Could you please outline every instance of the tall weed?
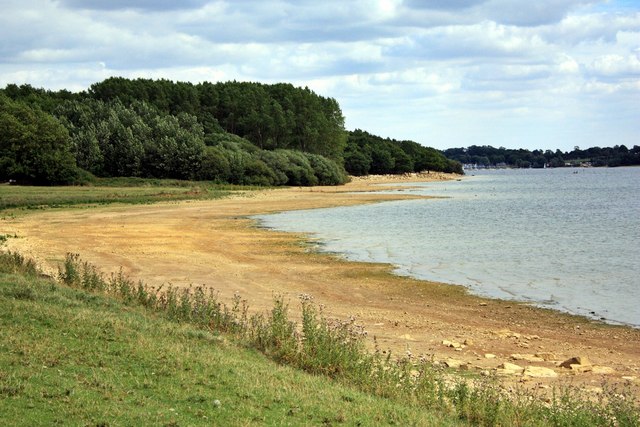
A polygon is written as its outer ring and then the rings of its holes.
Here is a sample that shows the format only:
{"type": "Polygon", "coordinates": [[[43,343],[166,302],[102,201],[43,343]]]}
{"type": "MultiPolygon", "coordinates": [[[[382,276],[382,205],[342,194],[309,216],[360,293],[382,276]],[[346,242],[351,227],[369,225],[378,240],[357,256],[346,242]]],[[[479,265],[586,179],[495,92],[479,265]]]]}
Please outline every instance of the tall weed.
{"type": "Polygon", "coordinates": [[[0,273],[13,274],[22,274],[30,276],[34,276],[38,274],[38,270],[33,260],[27,258],[16,252],[0,252],[0,273]]]}
{"type": "MultiPolygon", "coordinates": [[[[315,374],[325,375],[375,395],[396,399],[421,407],[448,413],[475,425],[531,425],[584,426],[595,425],[640,426],[640,412],[633,402],[631,392],[608,390],[599,402],[586,398],[576,388],[560,388],[547,400],[523,390],[505,390],[495,378],[466,379],[441,370],[424,357],[415,357],[409,352],[402,357],[392,357],[390,352],[381,351],[377,346],[374,352],[367,351],[364,344],[366,333],[354,318],[342,321],[326,318],[321,307],[317,307],[309,296],[301,295],[302,324],[298,325],[289,318],[289,307],[283,296],[276,294],[271,312],[249,316],[247,302],[235,294],[231,307],[219,301],[217,292],[200,287],[179,290],[171,286],[156,289],[145,286],[142,282],[135,284],[120,271],[106,280],[91,266],[80,261],[78,254],[68,254],[60,270],[59,278],[66,285],[111,295],[129,304],[137,304],[165,315],[175,321],[193,323],[215,332],[230,334],[246,345],[262,352],[275,360],[315,374]]],[[[29,264],[16,254],[1,254],[0,259],[0,271],[25,268],[29,270],[36,267],[24,267],[29,264]]]]}

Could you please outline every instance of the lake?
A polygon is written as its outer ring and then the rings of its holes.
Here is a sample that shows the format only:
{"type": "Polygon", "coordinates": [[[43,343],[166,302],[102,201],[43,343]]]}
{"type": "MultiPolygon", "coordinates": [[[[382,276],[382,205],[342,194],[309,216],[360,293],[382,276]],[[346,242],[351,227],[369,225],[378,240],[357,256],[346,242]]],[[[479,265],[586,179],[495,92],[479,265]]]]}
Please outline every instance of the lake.
{"type": "Polygon", "coordinates": [[[394,264],[396,273],[417,278],[465,286],[473,293],[483,296],[519,301],[640,328],[640,168],[561,168],[556,169],[534,169],[471,171],[460,181],[406,184],[411,187],[403,192],[442,197],[437,199],[399,201],[360,206],[287,212],[257,217],[262,226],[285,231],[307,233],[321,242],[320,250],[341,254],[349,260],[394,264]]]}

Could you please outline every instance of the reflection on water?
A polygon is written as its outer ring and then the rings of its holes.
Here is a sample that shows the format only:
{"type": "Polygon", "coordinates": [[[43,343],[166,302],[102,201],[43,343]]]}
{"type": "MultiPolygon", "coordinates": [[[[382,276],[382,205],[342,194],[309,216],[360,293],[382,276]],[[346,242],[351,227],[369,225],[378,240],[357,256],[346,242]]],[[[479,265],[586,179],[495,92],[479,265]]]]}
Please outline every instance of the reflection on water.
{"type": "Polygon", "coordinates": [[[475,172],[461,181],[413,184],[411,192],[449,197],[436,199],[390,202],[373,205],[289,212],[259,217],[264,226],[289,231],[312,233],[323,242],[323,250],[341,253],[352,260],[395,264],[398,273],[419,278],[463,285],[479,295],[532,302],[547,307],[633,325],[640,326],[640,296],[637,289],[640,282],[640,168],[590,169],[507,170],[475,172]]]}

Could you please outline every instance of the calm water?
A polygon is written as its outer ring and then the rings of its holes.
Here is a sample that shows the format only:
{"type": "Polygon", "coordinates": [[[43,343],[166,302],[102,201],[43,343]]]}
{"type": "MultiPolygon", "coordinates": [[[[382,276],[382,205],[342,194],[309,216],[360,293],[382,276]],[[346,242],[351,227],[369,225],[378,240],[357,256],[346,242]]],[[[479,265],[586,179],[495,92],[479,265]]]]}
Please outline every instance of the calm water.
{"type": "Polygon", "coordinates": [[[340,253],[350,260],[391,263],[396,266],[397,273],[418,278],[462,285],[479,295],[530,302],[542,306],[640,327],[640,168],[615,168],[567,169],[473,171],[461,181],[413,184],[410,192],[447,197],[439,199],[391,202],[361,206],[289,212],[259,217],[263,226],[288,231],[309,233],[321,241],[323,250],[340,253]]]}

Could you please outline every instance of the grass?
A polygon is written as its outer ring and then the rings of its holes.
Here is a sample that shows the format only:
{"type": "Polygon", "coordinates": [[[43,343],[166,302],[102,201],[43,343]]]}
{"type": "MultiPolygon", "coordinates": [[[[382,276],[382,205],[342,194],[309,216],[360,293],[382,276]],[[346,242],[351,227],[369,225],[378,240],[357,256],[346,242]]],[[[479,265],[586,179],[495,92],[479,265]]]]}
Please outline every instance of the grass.
{"type": "Polygon", "coordinates": [[[102,205],[116,203],[136,204],[178,200],[197,200],[221,198],[234,191],[251,190],[257,187],[237,186],[207,182],[201,182],[159,179],[121,178],[96,178],[92,185],[82,186],[64,186],[48,187],[0,185],[0,211],[11,209],[37,209],[78,205],[102,205]]]}
{"type": "Polygon", "coordinates": [[[192,425],[458,425],[456,420],[392,400],[376,397],[321,376],[315,376],[271,361],[254,349],[243,347],[225,335],[189,322],[176,322],[149,312],[144,307],[107,296],[57,285],[50,279],[39,277],[33,266],[16,255],[2,255],[0,262],[0,410],[3,425],[162,425],[167,426],[192,425]]]}
{"type": "Polygon", "coordinates": [[[60,271],[60,280],[66,287],[39,276],[33,265],[15,253],[0,254],[0,412],[10,424],[177,425],[323,425],[538,425],[543,426],[640,425],[640,415],[631,397],[620,391],[607,391],[597,403],[585,398],[576,389],[558,389],[546,400],[519,390],[514,396],[493,379],[463,378],[434,367],[426,360],[417,360],[410,355],[396,359],[379,351],[372,353],[365,351],[362,331],[353,319],[338,321],[326,318],[309,296],[301,296],[302,324],[289,320],[287,302],[276,296],[271,312],[249,317],[246,303],[238,295],[228,307],[219,301],[215,292],[199,288],[180,290],[169,287],[158,290],[131,281],[121,273],[105,278],[93,266],[81,261],[77,255],[68,255],[60,271]]]}

